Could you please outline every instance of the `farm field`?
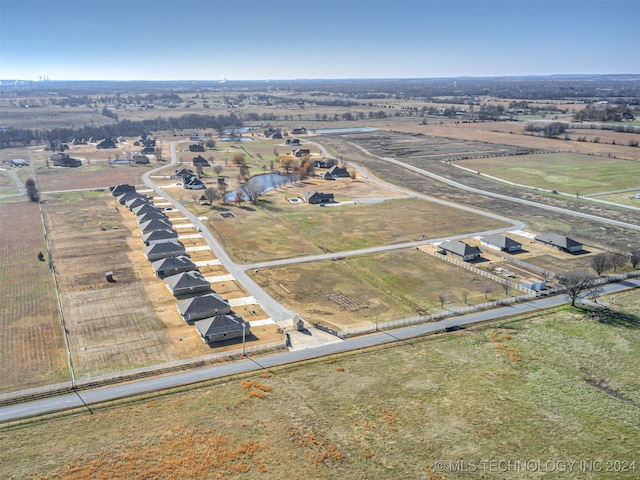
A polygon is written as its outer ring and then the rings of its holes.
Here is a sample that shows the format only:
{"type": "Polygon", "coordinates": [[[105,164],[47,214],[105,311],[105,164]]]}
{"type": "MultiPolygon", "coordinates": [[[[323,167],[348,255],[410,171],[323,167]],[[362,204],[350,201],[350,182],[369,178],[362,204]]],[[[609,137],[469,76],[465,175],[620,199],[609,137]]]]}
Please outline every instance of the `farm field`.
{"type": "MultiPolygon", "coordinates": [[[[432,255],[416,249],[405,249],[376,254],[351,257],[336,261],[311,262],[288,266],[259,269],[258,273],[250,272],[252,278],[272,296],[312,324],[318,322],[339,330],[374,323],[377,315],[380,322],[420,315],[425,315],[499,299],[506,296],[501,284],[436,258],[432,255]],[[440,302],[440,294],[446,298],[443,306],[440,302]]],[[[511,288],[510,295],[518,295],[517,291],[511,288]]]]}
{"type": "Polygon", "coordinates": [[[476,159],[467,159],[454,162],[458,165],[492,176],[515,183],[573,194],[577,193],[584,194],[612,191],[639,187],[640,178],[637,173],[640,169],[640,163],[603,157],[563,153],[553,154],[524,155],[476,159]]]}
{"type": "Polygon", "coordinates": [[[250,263],[307,255],[344,251],[419,240],[425,235],[430,238],[488,230],[508,226],[505,223],[461,210],[417,199],[394,199],[376,204],[359,204],[349,203],[323,208],[305,203],[291,205],[277,192],[272,191],[263,197],[258,208],[247,206],[231,210],[237,217],[229,219],[222,218],[216,213],[208,215],[211,230],[235,260],[250,263]]]}
{"type": "Polygon", "coordinates": [[[6,195],[13,195],[19,193],[19,190],[13,177],[4,169],[0,167],[0,198],[6,195]]]}
{"type": "Polygon", "coordinates": [[[47,252],[38,204],[23,200],[15,203],[5,203],[0,206],[0,257],[2,261],[0,272],[0,354],[0,393],[36,387],[70,380],[69,372],[53,279],[47,260],[47,252]],[[43,252],[43,261],[38,260],[38,252],[43,252]]]}
{"type": "MultiPolygon", "coordinates": [[[[300,367],[272,370],[217,385],[168,394],[159,397],[93,408],[93,415],[84,412],[0,431],[0,476],[7,479],[30,478],[100,479],[152,477],[160,472],[166,479],[231,477],[238,478],[387,478],[448,479],[471,478],[469,473],[454,471],[449,462],[468,461],[551,461],[576,462],[571,476],[587,479],[603,478],[603,472],[579,470],[580,461],[635,461],[635,471],[616,473],[615,478],[636,478],[638,465],[640,385],[636,371],[640,358],[640,300],[634,292],[616,296],[612,315],[596,316],[586,311],[564,308],[533,316],[496,323],[492,325],[323,360],[300,367]]],[[[522,478],[523,472],[487,470],[480,470],[484,478],[522,478]]],[[[544,478],[567,478],[567,471],[545,471],[544,478]]]]}

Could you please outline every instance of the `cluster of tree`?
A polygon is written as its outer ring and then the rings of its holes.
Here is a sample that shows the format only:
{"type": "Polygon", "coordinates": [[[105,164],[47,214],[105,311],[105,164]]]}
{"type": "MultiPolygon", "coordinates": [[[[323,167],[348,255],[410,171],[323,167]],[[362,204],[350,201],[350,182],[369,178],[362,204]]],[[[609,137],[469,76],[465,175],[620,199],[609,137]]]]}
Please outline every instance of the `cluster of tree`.
{"type": "Polygon", "coordinates": [[[567,125],[565,122],[545,122],[541,123],[534,122],[526,124],[524,130],[530,132],[541,132],[545,137],[549,138],[556,137],[566,131],[567,125]]]}
{"type": "Polygon", "coordinates": [[[634,112],[638,114],[638,107],[632,109],[632,107],[627,104],[591,104],[575,114],[573,118],[577,121],[595,121],[599,122],[622,121],[626,120],[630,121],[635,118],[634,112]]]}
{"type": "Polygon", "coordinates": [[[225,115],[204,115],[191,114],[178,117],[148,119],[139,121],[125,120],[101,126],[87,126],[78,129],[68,128],[57,128],[48,130],[32,129],[0,129],[0,148],[12,146],[23,146],[35,143],[49,143],[60,140],[69,141],[75,138],[100,138],[124,136],[136,137],[152,131],[194,130],[212,128],[221,132],[227,128],[236,128],[241,127],[243,123],[235,114],[225,115]]]}
{"type": "Polygon", "coordinates": [[[640,248],[631,251],[628,257],[615,253],[601,253],[594,256],[591,262],[591,266],[598,276],[599,276],[607,270],[612,269],[614,273],[621,267],[628,263],[631,267],[635,270],[640,263],[640,248]]]}

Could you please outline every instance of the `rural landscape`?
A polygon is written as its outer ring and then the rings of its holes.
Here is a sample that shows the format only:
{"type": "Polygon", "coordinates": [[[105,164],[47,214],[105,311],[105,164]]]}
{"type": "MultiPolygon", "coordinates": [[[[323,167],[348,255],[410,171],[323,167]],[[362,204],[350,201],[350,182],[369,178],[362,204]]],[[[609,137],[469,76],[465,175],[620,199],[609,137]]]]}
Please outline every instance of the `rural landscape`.
{"type": "Polygon", "coordinates": [[[428,79],[176,82],[1,82],[0,87],[0,297],[0,478],[428,478],[635,478],[640,467],[640,294],[640,88],[637,75],[571,75],[542,77],[428,79]],[[524,468],[506,469],[496,460],[523,462],[524,468]]]}

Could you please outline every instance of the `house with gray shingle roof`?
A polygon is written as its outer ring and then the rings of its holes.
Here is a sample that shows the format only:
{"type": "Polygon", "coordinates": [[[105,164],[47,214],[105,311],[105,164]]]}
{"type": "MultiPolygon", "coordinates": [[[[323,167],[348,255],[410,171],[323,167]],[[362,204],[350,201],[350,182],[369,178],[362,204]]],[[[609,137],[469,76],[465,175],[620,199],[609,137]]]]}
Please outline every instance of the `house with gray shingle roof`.
{"type": "Polygon", "coordinates": [[[192,270],[194,271],[184,272],[174,275],[169,276],[164,279],[168,289],[176,296],[198,293],[203,293],[211,290],[210,284],[202,275],[198,270],[192,270]]]}
{"type": "Polygon", "coordinates": [[[173,229],[173,225],[171,223],[168,219],[161,219],[155,218],[157,219],[151,219],[139,224],[139,228],[141,233],[145,234],[151,232],[155,230],[169,230],[173,229]]]}
{"type": "Polygon", "coordinates": [[[572,239],[563,235],[551,233],[534,236],[534,241],[537,243],[549,246],[556,249],[570,253],[576,253],[583,250],[583,245],[572,239]]]}
{"type": "Polygon", "coordinates": [[[151,200],[147,197],[141,195],[137,195],[139,196],[129,198],[129,199],[124,202],[125,206],[131,210],[139,206],[147,204],[152,204],[151,200]]]}
{"type": "Polygon", "coordinates": [[[111,194],[115,197],[127,192],[134,192],[136,191],[135,186],[127,184],[119,184],[113,187],[110,187],[111,194]]]}
{"type": "Polygon", "coordinates": [[[143,204],[133,208],[132,211],[136,216],[149,212],[158,211],[158,212],[162,212],[162,210],[150,203],[146,203],[148,204],[143,204]]]}
{"type": "Polygon", "coordinates": [[[164,212],[160,211],[150,211],[137,216],[136,215],[136,219],[139,225],[154,219],[158,219],[163,220],[170,221],[168,217],[164,212]]]}
{"type": "Polygon", "coordinates": [[[173,241],[178,241],[178,235],[174,230],[166,229],[163,230],[156,230],[146,233],[142,235],[142,240],[147,246],[151,245],[155,243],[159,243],[173,241]]]}
{"type": "Polygon", "coordinates": [[[251,335],[250,324],[236,314],[229,314],[225,315],[220,315],[199,320],[193,323],[205,343],[212,343],[245,336],[245,338],[251,335]]]}
{"type": "Polygon", "coordinates": [[[198,269],[193,261],[186,255],[178,255],[159,259],[152,262],[152,266],[157,276],[161,278],[198,269]]]}
{"type": "Polygon", "coordinates": [[[490,235],[483,238],[480,241],[481,244],[497,250],[508,252],[520,251],[523,245],[509,237],[502,235],[496,234],[494,235],[490,235]]]}
{"type": "Polygon", "coordinates": [[[461,241],[456,240],[454,241],[444,241],[439,245],[440,253],[445,255],[450,254],[460,258],[465,261],[471,261],[480,258],[481,252],[479,248],[475,246],[471,246],[461,241]]]}
{"type": "Polygon", "coordinates": [[[177,241],[170,241],[152,244],[144,248],[143,252],[149,261],[153,261],[173,256],[185,255],[186,251],[184,246],[181,242],[177,241]]]}
{"type": "Polygon", "coordinates": [[[182,317],[189,323],[209,317],[231,313],[231,308],[228,303],[219,295],[214,292],[205,294],[183,300],[177,301],[177,308],[182,317]]]}

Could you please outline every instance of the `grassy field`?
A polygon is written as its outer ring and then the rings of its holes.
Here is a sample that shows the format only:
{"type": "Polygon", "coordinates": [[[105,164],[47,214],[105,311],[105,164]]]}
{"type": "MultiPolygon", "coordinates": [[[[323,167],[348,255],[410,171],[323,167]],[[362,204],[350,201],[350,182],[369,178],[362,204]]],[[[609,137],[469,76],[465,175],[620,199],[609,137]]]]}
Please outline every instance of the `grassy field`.
{"type": "Polygon", "coordinates": [[[587,194],[632,188],[638,186],[638,173],[640,166],[637,162],[620,160],[603,157],[563,153],[538,155],[525,155],[477,159],[470,159],[457,162],[461,166],[516,183],[569,193],[587,194]]]}
{"type": "Polygon", "coordinates": [[[41,218],[37,204],[24,201],[4,204],[0,208],[0,257],[2,261],[0,272],[0,328],[0,392],[4,392],[35,387],[69,380],[68,367],[52,274],[49,268],[41,218]],[[44,252],[44,261],[38,261],[38,252],[44,252]]]}
{"type": "Polygon", "coordinates": [[[346,203],[337,207],[320,208],[315,205],[303,204],[291,205],[277,192],[268,193],[257,207],[232,208],[236,218],[222,219],[217,212],[209,214],[209,224],[213,232],[236,261],[246,260],[251,263],[290,257],[351,250],[420,240],[423,234],[430,238],[468,233],[498,228],[507,225],[499,221],[446,206],[417,199],[391,200],[376,204],[362,204],[346,203]]]}
{"type": "Polygon", "coordinates": [[[122,479],[127,478],[337,478],[409,478],[422,479],[493,478],[636,478],[637,472],[640,414],[640,383],[636,372],[640,361],[640,300],[634,293],[617,296],[615,314],[597,317],[579,310],[562,309],[458,333],[401,343],[395,346],[352,354],[293,368],[268,371],[222,384],[135,402],[122,403],[73,415],[0,431],[0,478],[122,479]],[[573,471],[538,472],[482,467],[481,462],[576,462],[573,471]],[[581,470],[580,461],[636,461],[636,472],[606,474],[581,470]],[[473,460],[479,469],[475,473],[455,471],[450,462],[462,462],[468,467],[473,460]]]}
{"type": "MultiPolygon", "coordinates": [[[[429,314],[498,299],[506,296],[500,284],[461,268],[457,268],[424,252],[414,249],[403,249],[378,254],[351,257],[338,261],[315,262],[259,270],[257,274],[251,273],[252,277],[272,296],[296,312],[306,321],[313,324],[317,322],[339,329],[374,323],[377,317],[382,322],[395,319],[429,314]],[[439,295],[445,295],[444,305],[440,303],[439,295]],[[488,286],[490,293],[484,294],[488,286]]],[[[512,289],[509,294],[518,295],[517,291],[512,289]]]]}

